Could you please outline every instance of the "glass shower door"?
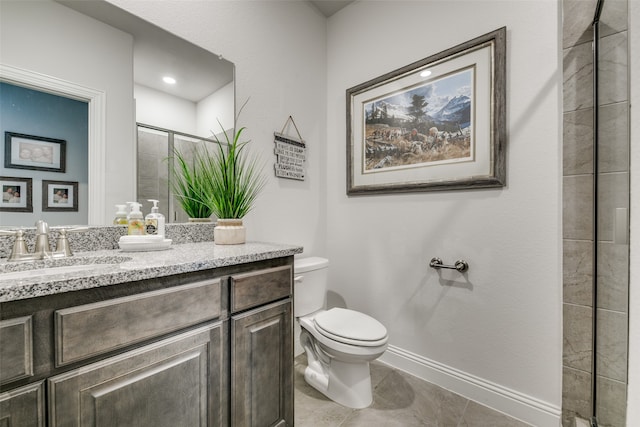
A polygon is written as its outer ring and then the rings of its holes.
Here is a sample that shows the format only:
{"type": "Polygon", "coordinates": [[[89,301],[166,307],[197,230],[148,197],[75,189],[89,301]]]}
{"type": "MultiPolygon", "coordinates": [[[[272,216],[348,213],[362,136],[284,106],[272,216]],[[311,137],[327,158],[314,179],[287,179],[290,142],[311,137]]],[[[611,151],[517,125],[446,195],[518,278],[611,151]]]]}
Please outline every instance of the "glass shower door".
{"type": "Polygon", "coordinates": [[[598,3],[601,10],[600,18],[594,26],[595,59],[596,140],[594,152],[594,171],[596,198],[596,214],[595,231],[596,239],[595,330],[594,403],[598,426],[624,427],[626,411],[628,336],[629,243],[629,100],[628,77],[627,0],[606,0],[598,3]]]}

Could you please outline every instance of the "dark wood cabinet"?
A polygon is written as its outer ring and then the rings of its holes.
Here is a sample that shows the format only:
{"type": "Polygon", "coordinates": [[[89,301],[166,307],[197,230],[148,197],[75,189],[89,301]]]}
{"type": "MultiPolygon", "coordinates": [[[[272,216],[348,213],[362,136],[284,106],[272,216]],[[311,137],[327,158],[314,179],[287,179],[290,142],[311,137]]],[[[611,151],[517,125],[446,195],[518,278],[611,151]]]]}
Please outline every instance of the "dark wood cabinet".
{"type": "Polygon", "coordinates": [[[232,386],[231,407],[232,425],[252,427],[293,425],[293,391],[292,306],[290,299],[252,310],[248,312],[232,316],[231,323],[231,382],[232,386]]]}
{"type": "Polygon", "coordinates": [[[231,310],[231,425],[239,427],[293,426],[293,358],[292,301],[292,267],[288,265],[243,274],[231,275],[230,280],[231,310]]]}
{"type": "Polygon", "coordinates": [[[0,426],[68,426],[111,425],[120,427],[229,426],[281,426],[293,424],[292,256],[100,288],[5,303],[0,306],[0,361],[7,369],[0,378],[0,426]]]}
{"type": "Polygon", "coordinates": [[[218,322],[176,336],[48,379],[50,426],[78,426],[159,427],[192,426],[211,426],[220,425],[221,370],[219,364],[222,359],[222,324],[218,322]]]}
{"type": "Polygon", "coordinates": [[[45,427],[45,415],[44,386],[43,382],[37,382],[26,386],[15,389],[5,393],[0,394],[0,427],[11,427],[15,426],[26,427],[45,427]]]}

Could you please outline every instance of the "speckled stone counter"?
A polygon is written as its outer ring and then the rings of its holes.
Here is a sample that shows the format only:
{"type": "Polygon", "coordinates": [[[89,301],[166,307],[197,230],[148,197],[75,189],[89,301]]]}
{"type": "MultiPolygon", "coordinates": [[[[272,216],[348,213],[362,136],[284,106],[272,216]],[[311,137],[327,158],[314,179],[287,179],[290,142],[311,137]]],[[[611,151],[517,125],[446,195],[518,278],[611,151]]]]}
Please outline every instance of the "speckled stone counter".
{"type": "Polygon", "coordinates": [[[240,245],[217,245],[212,242],[172,244],[167,250],[143,252],[125,252],[119,249],[82,251],[76,251],[73,258],[38,261],[34,264],[24,263],[8,263],[5,258],[0,261],[0,272],[8,273],[9,278],[0,276],[0,302],[4,302],[85,289],[119,284],[141,280],[167,276],[288,256],[302,253],[303,247],[293,245],[253,242],[240,245]],[[69,271],[60,271],[70,265],[81,265],[80,269],[69,271]],[[55,270],[60,272],[55,274],[48,274],[55,270]]]}
{"type": "MultiPolygon", "coordinates": [[[[89,226],[88,232],[80,233],[72,233],[68,235],[69,244],[74,252],[81,251],[92,251],[110,249],[118,249],[118,239],[127,234],[127,226],[89,226]]],[[[166,238],[172,239],[173,244],[213,241],[213,230],[215,226],[215,222],[209,223],[174,223],[166,224],[165,229],[166,238]]],[[[25,231],[24,237],[29,251],[33,252],[35,245],[35,227],[2,227],[9,230],[20,228],[25,231]]],[[[14,236],[0,236],[0,258],[7,258],[11,252],[14,240],[14,236]]],[[[59,234],[58,229],[72,227],[74,226],[50,226],[49,240],[54,247],[59,234]]]]}

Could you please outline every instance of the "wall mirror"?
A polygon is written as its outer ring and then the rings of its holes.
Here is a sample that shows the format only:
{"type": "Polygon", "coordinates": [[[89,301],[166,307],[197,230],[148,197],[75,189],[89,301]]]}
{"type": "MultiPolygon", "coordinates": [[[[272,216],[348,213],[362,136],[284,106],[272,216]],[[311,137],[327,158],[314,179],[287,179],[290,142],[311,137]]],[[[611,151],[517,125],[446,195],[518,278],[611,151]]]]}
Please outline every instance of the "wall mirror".
{"type": "MultiPolygon", "coordinates": [[[[0,58],[0,81],[87,102],[89,122],[87,126],[88,139],[87,158],[88,180],[80,183],[79,212],[85,211],[86,223],[93,225],[110,224],[117,204],[132,200],[159,199],[169,221],[186,219],[170,212],[173,202],[168,195],[167,172],[150,170],[151,165],[167,169],[166,158],[173,146],[173,139],[192,141],[210,137],[212,131],[232,128],[235,108],[234,65],[215,54],[192,44],[103,0],[76,1],[60,0],[42,0],[27,2],[2,0],[2,48],[0,58]],[[162,81],[163,77],[173,77],[177,82],[171,86],[162,81]],[[149,147],[149,141],[165,145],[149,147]]],[[[33,214],[0,211],[0,226],[32,226],[35,220],[42,217],[53,225],[81,223],[66,212],[42,212],[38,193],[42,181],[59,177],[46,176],[38,178],[29,171],[2,169],[3,177],[9,171],[18,178],[33,178],[33,214]]],[[[60,175],[60,181],[71,181],[60,175]]]]}

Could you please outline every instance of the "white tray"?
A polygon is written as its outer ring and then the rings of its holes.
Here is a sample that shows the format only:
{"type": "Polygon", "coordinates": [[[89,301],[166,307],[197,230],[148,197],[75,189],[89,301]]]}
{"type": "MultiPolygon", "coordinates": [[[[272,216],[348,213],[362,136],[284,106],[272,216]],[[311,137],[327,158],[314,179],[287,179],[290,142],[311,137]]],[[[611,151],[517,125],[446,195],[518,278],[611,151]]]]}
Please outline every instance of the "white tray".
{"type": "Polygon", "coordinates": [[[154,251],[165,250],[169,248],[172,242],[172,239],[165,239],[159,240],[155,239],[152,241],[124,241],[120,240],[119,242],[120,250],[130,252],[141,251],[154,251]]]}

